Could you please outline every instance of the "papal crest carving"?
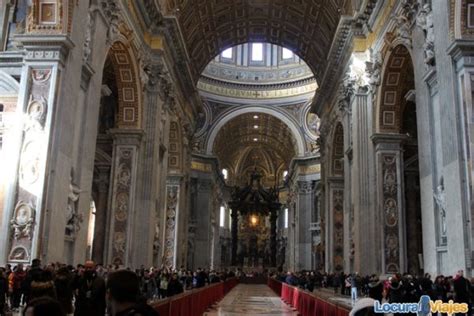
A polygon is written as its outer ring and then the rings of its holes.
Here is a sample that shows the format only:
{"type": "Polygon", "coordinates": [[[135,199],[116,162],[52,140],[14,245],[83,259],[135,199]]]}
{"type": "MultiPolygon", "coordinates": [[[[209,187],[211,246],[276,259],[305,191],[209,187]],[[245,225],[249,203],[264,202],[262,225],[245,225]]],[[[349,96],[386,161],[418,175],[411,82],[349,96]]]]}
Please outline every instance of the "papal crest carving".
{"type": "Polygon", "coordinates": [[[12,220],[10,221],[13,232],[13,239],[18,240],[24,238],[32,239],[33,231],[33,227],[35,219],[35,212],[32,206],[28,204],[23,202],[19,202],[15,208],[14,214],[12,220]]]}

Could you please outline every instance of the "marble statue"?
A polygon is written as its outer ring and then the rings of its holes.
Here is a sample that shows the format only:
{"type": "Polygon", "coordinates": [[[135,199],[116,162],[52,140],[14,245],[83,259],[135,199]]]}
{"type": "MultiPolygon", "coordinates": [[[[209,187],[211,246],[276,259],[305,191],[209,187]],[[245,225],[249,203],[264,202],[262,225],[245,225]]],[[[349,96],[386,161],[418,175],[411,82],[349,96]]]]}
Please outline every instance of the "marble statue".
{"type": "Polygon", "coordinates": [[[67,219],[65,230],[67,236],[73,236],[80,228],[80,222],[82,222],[82,216],[78,213],[76,208],[77,206],[77,201],[79,200],[79,196],[81,191],[78,186],[73,183],[72,171],[69,180],[69,185],[68,202],[66,210],[66,221],[67,219]]]}
{"type": "Polygon", "coordinates": [[[443,178],[441,178],[440,183],[437,187],[436,191],[433,191],[433,195],[436,203],[439,209],[440,219],[441,228],[441,232],[442,236],[446,236],[447,229],[446,224],[446,211],[447,207],[446,202],[446,195],[445,191],[443,178]]]}
{"type": "Polygon", "coordinates": [[[425,60],[424,60],[427,65],[431,65],[434,61],[435,56],[434,49],[434,42],[435,38],[434,31],[433,15],[431,7],[429,3],[425,3],[420,10],[417,16],[416,20],[416,24],[424,31],[425,35],[425,42],[423,46],[425,55],[425,60]]]}

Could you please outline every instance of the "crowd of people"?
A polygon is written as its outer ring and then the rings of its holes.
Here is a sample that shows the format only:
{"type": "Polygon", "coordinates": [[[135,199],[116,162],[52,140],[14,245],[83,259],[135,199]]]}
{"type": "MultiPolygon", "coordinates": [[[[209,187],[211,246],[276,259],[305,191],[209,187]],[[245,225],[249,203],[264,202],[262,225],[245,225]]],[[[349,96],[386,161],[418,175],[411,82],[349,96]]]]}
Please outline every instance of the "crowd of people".
{"type": "Polygon", "coordinates": [[[362,276],[358,274],[348,274],[340,273],[332,274],[309,271],[304,271],[296,273],[278,273],[273,276],[280,281],[306,290],[312,292],[316,289],[321,288],[326,288],[333,289],[335,294],[347,295],[351,295],[352,287],[356,289],[358,297],[368,297],[380,302],[397,303],[419,303],[421,295],[427,295],[432,300],[441,300],[445,302],[452,300],[457,303],[467,303],[470,307],[474,300],[474,278],[470,280],[464,277],[464,273],[461,269],[453,276],[438,275],[433,279],[431,275],[427,274],[420,276],[413,276],[407,273],[403,274],[395,274],[385,279],[381,279],[378,275],[362,276]]]}
{"type": "Polygon", "coordinates": [[[153,300],[164,298],[179,294],[187,290],[203,287],[207,284],[223,281],[228,277],[234,276],[233,272],[224,271],[223,273],[201,269],[194,271],[188,271],[182,267],[178,270],[174,270],[163,267],[158,269],[153,268],[147,269],[143,266],[135,271],[114,266],[95,265],[93,261],[87,261],[84,265],[80,264],[75,267],[57,263],[42,266],[40,260],[35,259],[30,266],[25,268],[21,263],[12,268],[9,264],[4,268],[0,268],[0,315],[7,315],[6,312],[19,313],[22,309],[23,315],[32,316],[39,316],[46,315],[103,316],[107,314],[113,316],[134,315],[158,315],[147,303],[153,300]]]}

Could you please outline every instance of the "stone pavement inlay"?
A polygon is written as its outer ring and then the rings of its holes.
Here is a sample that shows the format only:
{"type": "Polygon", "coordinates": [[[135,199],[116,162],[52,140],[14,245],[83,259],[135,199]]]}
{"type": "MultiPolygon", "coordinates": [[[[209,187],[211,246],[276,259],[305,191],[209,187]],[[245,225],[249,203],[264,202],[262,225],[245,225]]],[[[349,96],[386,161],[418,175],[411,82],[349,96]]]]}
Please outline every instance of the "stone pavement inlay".
{"type": "Polygon", "coordinates": [[[266,315],[296,316],[297,312],[293,309],[281,301],[281,300],[270,288],[265,285],[261,285],[239,284],[221,301],[209,311],[203,315],[206,316],[228,316],[251,315],[267,316],[266,315]]]}

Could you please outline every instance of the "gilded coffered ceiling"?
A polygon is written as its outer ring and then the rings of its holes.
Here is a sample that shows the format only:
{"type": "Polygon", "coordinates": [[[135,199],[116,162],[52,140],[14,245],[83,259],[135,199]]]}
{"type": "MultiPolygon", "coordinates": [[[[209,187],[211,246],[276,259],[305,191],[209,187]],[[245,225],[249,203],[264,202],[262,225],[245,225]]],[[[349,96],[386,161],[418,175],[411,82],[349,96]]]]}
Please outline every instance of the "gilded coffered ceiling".
{"type": "Polygon", "coordinates": [[[224,125],[220,130],[214,142],[213,151],[218,158],[220,163],[223,168],[228,168],[231,172],[237,176],[245,174],[249,170],[256,166],[263,171],[268,176],[274,176],[278,171],[288,167],[290,162],[296,155],[296,142],[291,131],[285,123],[275,117],[268,114],[258,113],[247,113],[236,117],[224,125]]]}
{"type": "Polygon", "coordinates": [[[322,76],[328,54],[342,14],[349,11],[350,1],[342,0],[205,0],[169,1],[167,8],[176,15],[178,20],[196,80],[209,62],[213,58],[226,48],[248,42],[267,42],[289,48],[306,61],[316,77],[322,76]]]}

